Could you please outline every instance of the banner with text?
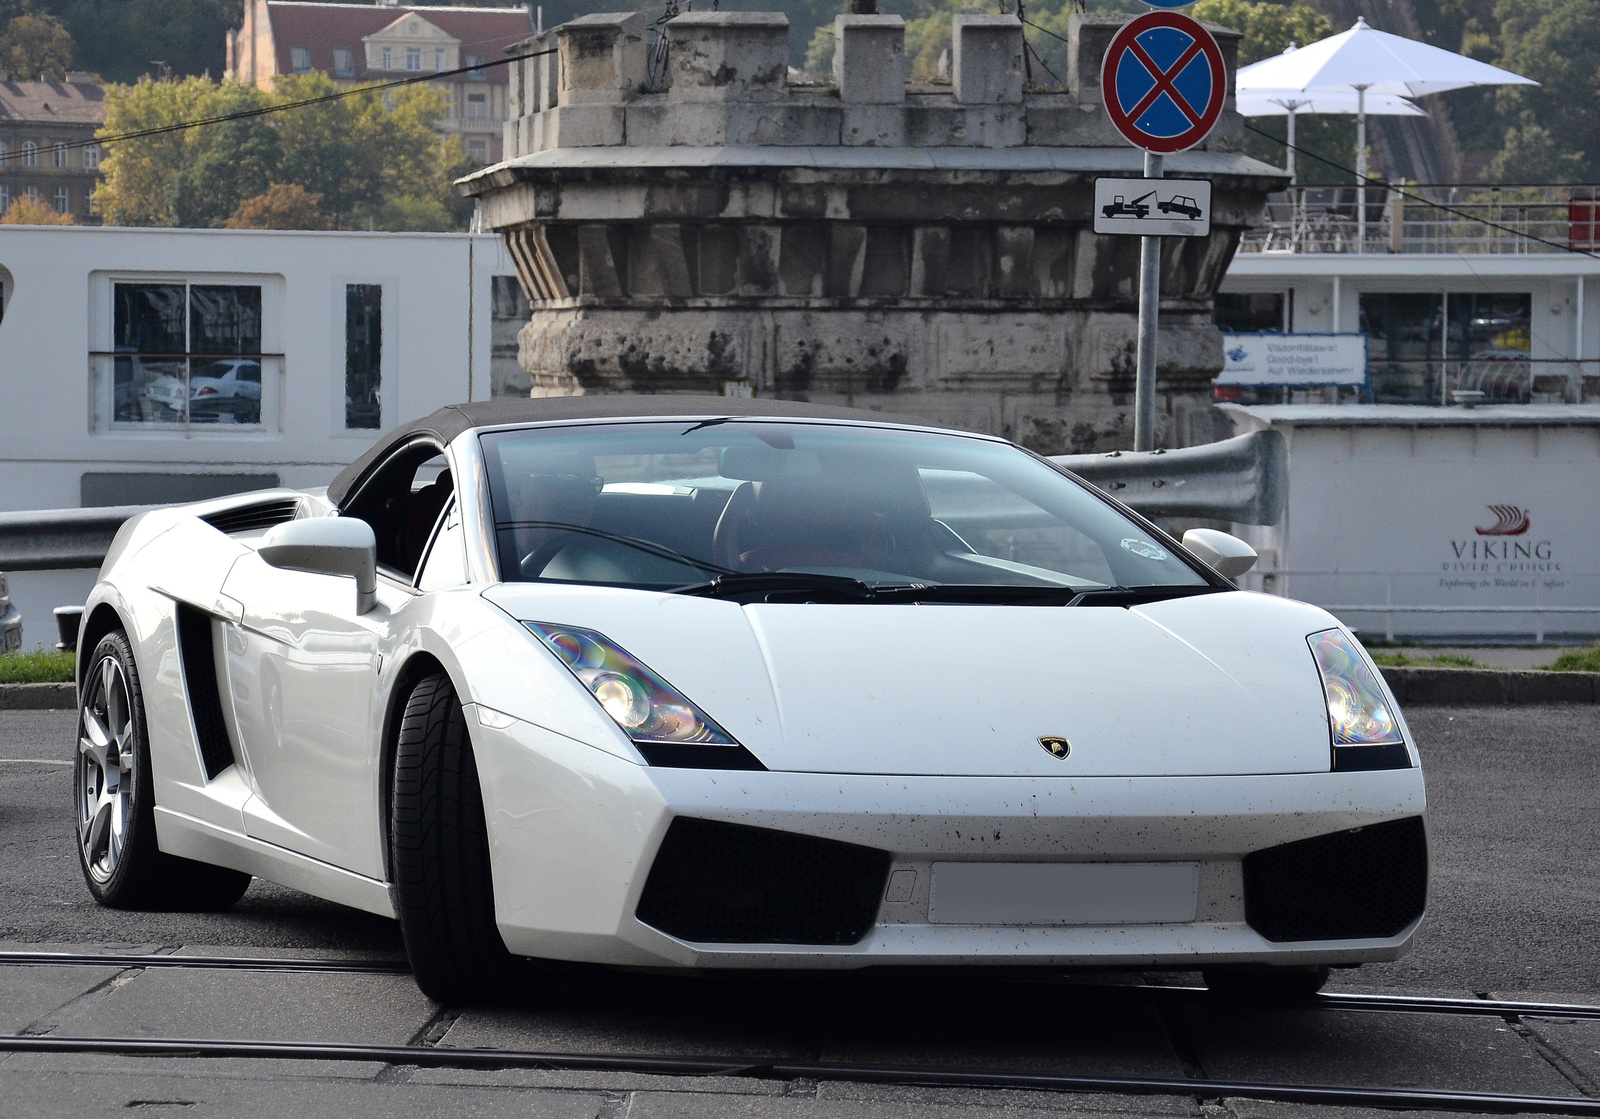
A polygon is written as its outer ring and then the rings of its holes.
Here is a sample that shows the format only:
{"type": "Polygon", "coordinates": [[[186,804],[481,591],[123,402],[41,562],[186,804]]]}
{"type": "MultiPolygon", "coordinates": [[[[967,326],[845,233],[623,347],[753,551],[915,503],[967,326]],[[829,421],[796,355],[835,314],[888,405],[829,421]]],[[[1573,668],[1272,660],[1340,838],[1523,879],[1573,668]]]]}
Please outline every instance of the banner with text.
{"type": "Polygon", "coordinates": [[[1368,338],[1366,334],[1270,333],[1242,334],[1224,333],[1225,366],[1215,383],[1223,385],[1269,385],[1274,386],[1367,385],[1368,338]]]}

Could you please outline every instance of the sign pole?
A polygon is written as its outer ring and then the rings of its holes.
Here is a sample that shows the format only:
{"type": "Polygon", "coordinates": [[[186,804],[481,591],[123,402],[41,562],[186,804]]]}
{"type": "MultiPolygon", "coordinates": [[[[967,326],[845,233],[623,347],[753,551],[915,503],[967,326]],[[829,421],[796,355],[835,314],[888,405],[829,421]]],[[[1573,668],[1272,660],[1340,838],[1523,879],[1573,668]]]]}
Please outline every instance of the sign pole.
{"type": "MultiPolygon", "coordinates": [[[[1136,366],[1134,451],[1150,451],[1155,449],[1157,357],[1159,296],[1161,261],[1161,237],[1145,235],[1141,239],[1136,366]]],[[[1144,178],[1161,179],[1164,173],[1164,154],[1146,151],[1144,155],[1144,178]]]]}

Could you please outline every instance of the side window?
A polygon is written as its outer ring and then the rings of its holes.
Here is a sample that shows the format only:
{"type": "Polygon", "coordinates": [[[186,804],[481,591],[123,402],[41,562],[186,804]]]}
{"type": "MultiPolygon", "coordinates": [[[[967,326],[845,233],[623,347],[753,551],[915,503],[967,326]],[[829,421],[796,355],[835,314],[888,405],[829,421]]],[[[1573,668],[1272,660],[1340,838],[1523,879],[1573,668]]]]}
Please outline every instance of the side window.
{"type": "Polygon", "coordinates": [[[417,582],[418,589],[424,591],[440,590],[461,585],[467,582],[463,535],[458,503],[452,501],[443,518],[443,522],[435,535],[417,582]]]}
{"type": "Polygon", "coordinates": [[[342,510],[344,514],[367,521],[376,536],[378,565],[388,576],[412,583],[420,565],[421,557],[440,515],[453,493],[453,483],[443,455],[434,446],[418,445],[399,450],[359,491],[354,500],[342,510]]]}

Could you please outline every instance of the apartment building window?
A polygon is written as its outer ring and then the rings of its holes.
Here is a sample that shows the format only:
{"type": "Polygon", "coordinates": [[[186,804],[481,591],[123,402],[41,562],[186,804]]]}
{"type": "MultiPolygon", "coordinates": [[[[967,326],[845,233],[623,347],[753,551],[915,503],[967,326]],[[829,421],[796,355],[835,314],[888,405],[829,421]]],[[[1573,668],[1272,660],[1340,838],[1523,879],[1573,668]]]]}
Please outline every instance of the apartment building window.
{"type": "Polygon", "coordinates": [[[416,71],[420,72],[422,68],[422,53],[420,48],[407,48],[406,52],[405,67],[407,71],[416,71]]]}
{"type": "Polygon", "coordinates": [[[119,282],[112,285],[113,353],[109,356],[112,364],[110,414],[114,423],[143,425],[200,424],[260,426],[262,419],[262,306],[262,289],[259,285],[119,282]]]}
{"type": "Polygon", "coordinates": [[[442,71],[446,69],[446,52],[442,49],[435,49],[434,54],[434,71],[442,71]]]}
{"type": "Polygon", "coordinates": [[[8,145],[4,142],[0,140],[0,165],[4,165],[8,161],[9,155],[8,145]]]}
{"type": "Polygon", "coordinates": [[[37,144],[30,140],[23,143],[21,148],[22,154],[22,163],[24,167],[36,167],[38,162],[37,148],[37,144]]]}
{"type": "Polygon", "coordinates": [[[291,66],[294,74],[308,74],[312,68],[311,53],[309,47],[303,46],[291,46],[291,66]]]}
{"type": "Polygon", "coordinates": [[[467,107],[466,118],[476,120],[481,120],[487,118],[486,94],[468,94],[467,99],[467,107]]]}
{"type": "Polygon", "coordinates": [[[393,69],[393,52],[391,47],[383,47],[381,53],[382,69],[387,70],[393,69]]]}
{"type": "Polygon", "coordinates": [[[486,71],[482,69],[485,62],[485,55],[469,53],[464,56],[464,65],[473,68],[466,76],[468,80],[479,81],[487,81],[486,71]]]}
{"type": "Polygon", "coordinates": [[[68,167],[68,147],[63,143],[56,143],[53,148],[53,164],[56,169],[64,169],[68,167]]]}
{"type": "Polygon", "coordinates": [[[346,284],[346,345],[345,426],[349,429],[377,429],[381,426],[382,302],[382,286],[378,284],[346,284]]]}
{"type": "Polygon", "coordinates": [[[9,208],[11,200],[10,189],[8,185],[0,185],[0,214],[5,213],[9,208]]]}
{"type": "Polygon", "coordinates": [[[94,189],[92,184],[88,184],[85,188],[82,195],[83,204],[82,209],[83,214],[87,217],[95,215],[99,212],[94,200],[94,189]]]}
{"type": "Polygon", "coordinates": [[[334,57],[335,75],[342,77],[353,77],[355,73],[352,50],[348,48],[334,48],[334,57]]]}
{"type": "Polygon", "coordinates": [[[85,170],[97,170],[100,163],[101,152],[98,145],[89,145],[83,149],[82,154],[83,166],[85,170]]]}
{"type": "Polygon", "coordinates": [[[54,205],[58,214],[67,214],[70,210],[70,193],[67,187],[62,186],[54,189],[54,205]]]}
{"type": "Polygon", "coordinates": [[[39,198],[39,192],[37,187],[31,185],[26,187],[24,192],[26,197],[31,201],[37,202],[39,198]]]}
{"type": "Polygon", "coordinates": [[[470,159],[481,164],[487,163],[489,158],[487,141],[482,139],[474,139],[467,142],[467,154],[470,159]]]}

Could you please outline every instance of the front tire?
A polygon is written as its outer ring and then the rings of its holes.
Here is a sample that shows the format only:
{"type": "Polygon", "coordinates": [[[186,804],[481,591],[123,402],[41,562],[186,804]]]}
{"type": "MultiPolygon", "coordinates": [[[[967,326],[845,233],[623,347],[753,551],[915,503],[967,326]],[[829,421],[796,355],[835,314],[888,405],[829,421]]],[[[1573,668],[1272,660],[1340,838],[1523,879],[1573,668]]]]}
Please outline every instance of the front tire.
{"type": "Polygon", "coordinates": [[[158,846],[154,816],[155,801],[148,733],[139,675],[131,644],[123,631],[115,630],[103,637],[94,650],[80,690],[79,746],[74,765],[74,798],[78,857],[89,891],[102,906],[127,909],[219,910],[236,903],[252,881],[247,874],[162,853],[158,846]]]}
{"type": "Polygon", "coordinates": [[[500,1001],[512,994],[516,961],[507,950],[497,929],[487,830],[479,778],[462,708],[447,675],[435,674],[422,679],[411,692],[402,717],[395,760],[391,817],[391,849],[398,918],[417,984],[426,995],[438,1002],[456,1005],[500,1001]]]}
{"type": "Polygon", "coordinates": [[[1202,974],[1209,991],[1224,998],[1246,1001],[1298,1001],[1312,998],[1322,989],[1331,974],[1328,966],[1276,967],[1271,966],[1251,967],[1239,966],[1204,968],[1202,974]]]}

